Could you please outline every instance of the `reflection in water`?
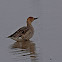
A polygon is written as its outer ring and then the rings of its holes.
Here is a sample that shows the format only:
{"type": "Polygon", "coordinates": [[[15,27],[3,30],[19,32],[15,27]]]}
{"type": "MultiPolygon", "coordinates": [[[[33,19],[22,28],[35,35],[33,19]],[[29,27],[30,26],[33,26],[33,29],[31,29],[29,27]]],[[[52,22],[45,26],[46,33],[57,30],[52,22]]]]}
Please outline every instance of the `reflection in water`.
{"type": "Polygon", "coordinates": [[[35,51],[35,43],[34,43],[31,41],[30,40],[28,41],[21,40],[20,42],[14,42],[16,43],[12,44],[11,49],[15,49],[15,51],[11,52],[16,54],[14,55],[19,54],[21,56],[25,57],[29,56],[29,57],[31,61],[32,62],[38,62],[37,57],[37,55],[35,51]],[[18,50],[17,51],[17,49],[18,49],[18,50]]]}

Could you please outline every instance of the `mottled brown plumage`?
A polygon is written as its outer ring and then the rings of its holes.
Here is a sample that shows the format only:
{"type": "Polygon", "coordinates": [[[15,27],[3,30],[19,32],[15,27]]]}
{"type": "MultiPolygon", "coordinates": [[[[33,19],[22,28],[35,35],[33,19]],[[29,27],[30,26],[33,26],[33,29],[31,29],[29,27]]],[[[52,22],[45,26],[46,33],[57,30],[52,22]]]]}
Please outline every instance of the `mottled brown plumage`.
{"type": "Polygon", "coordinates": [[[16,31],[16,32],[9,36],[7,37],[20,37],[26,33],[29,29],[27,27],[23,27],[19,29],[16,31]]]}
{"type": "Polygon", "coordinates": [[[23,40],[29,40],[31,37],[32,39],[32,37],[34,33],[34,29],[32,25],[31,24],[35,19],[39,19],[37,18],[29,17],[27,20],[27,26],[25,26],[19,29],[14,33],[11,35],[7,37],[10,38],[16,41],[20,41],[21,37],[23,40]]]}

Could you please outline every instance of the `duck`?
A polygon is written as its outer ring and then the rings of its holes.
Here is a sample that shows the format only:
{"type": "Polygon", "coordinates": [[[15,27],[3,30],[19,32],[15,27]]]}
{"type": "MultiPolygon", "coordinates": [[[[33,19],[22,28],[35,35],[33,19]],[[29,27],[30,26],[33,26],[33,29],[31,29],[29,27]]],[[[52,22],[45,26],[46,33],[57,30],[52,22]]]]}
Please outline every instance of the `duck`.
{"type": "Polygon", "coordinates": [[[22,39],[27,41],[28,40],[32,38],[34,34],[34,29],[32,25],[32,22],[37,19],[38,19],[38,17],[36,18],[32,17],[28,17],[26,22],[27,24],[27,26],[24,26],[20,28],[14,33],[7,37],[8,38],[10,38],[16,41],[20,41],[22,39]]]}

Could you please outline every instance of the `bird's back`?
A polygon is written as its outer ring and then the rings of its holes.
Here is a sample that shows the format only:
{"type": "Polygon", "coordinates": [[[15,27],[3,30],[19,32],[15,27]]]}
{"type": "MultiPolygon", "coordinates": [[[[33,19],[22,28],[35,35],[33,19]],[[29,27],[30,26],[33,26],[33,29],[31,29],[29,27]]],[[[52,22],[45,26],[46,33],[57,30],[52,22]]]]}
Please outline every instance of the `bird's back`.
{"type": "Polygon", "coordinates": [[[15,37],[20,37],[26,33],[29,29],[25,26],[19,29],[14,33],[12,35],[8,36],[8,38],[15,37]]]}

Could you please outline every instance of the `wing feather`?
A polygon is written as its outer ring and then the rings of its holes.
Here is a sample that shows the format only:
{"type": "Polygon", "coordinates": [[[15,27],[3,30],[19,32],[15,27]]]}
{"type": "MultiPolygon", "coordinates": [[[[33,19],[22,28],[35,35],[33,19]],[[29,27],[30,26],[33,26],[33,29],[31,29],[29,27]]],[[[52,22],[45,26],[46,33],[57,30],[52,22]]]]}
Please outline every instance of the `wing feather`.
{"type": "Polygon", "coordinates": [[[20,37],[26,33],[29,29],[27,27],[23,27],[19,29],[16,31],[16,32],[9,36],[7,37],[20,37]]]}

